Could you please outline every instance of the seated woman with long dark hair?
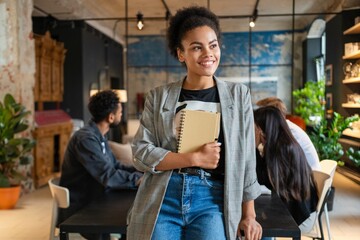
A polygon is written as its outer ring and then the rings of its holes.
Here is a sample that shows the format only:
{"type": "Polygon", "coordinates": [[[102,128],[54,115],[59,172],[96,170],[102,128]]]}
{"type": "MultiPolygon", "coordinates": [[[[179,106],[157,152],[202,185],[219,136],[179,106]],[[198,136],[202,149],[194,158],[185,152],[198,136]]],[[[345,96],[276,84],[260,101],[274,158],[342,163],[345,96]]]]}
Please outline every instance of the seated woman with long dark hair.
{"type": "Polygon", "coordinates": [[[268,107],[261,107],[254,111],[255,129],[257,152],[257,173],[259,183],[264,185],[276,192],[286,205],[302,232],[306,232],[311,228],[316,217],[315,211],[318,199],[315,183],[313,177],[312,171],[307,161],[304,153],[300,146],[293,136],[285,120],[277,108],[270,106],[268,107]]]}

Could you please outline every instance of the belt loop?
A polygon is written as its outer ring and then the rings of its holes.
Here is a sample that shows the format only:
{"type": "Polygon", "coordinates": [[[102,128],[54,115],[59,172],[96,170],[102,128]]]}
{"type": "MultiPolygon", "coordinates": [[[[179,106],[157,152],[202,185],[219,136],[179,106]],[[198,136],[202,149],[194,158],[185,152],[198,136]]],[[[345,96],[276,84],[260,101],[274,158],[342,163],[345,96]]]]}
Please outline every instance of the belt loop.
{"type": "Polygon", "coordinates": [[[200,173],[201,179],[204,179],[205,178],[205,174],[204,170],[200,169],[200,173]]]}

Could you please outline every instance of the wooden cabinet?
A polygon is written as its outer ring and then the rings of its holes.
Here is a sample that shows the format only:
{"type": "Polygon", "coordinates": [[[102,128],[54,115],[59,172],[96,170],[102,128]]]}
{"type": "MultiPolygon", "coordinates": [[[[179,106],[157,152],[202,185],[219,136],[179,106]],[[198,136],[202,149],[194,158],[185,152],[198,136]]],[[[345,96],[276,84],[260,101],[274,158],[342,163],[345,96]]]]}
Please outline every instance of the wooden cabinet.
{"type": "Polygon", "coordinates": [[[46,32],[45,35],[35,35],[36,71],[36,78],[34,90],[34,98],[37,105],[37,110],[35,113],[35,120],[36,126],[33,132],[33,136],[37,143],[34,150],[34,158],[33,177],[36,188],[46,184],[49,179],[56,176],[59,176],[66,147],[72,132],[72,122],[70,117],[63,111],[59,109],[59,103],[63,101],[64,87],[64,63],[66,50],[63,43],[57,41],[51,38],[50,32],[46,32]],[[56,109],[44,110],[43,102],[56,102],[56,109]]]}
{"type": "Polygon", "coordinates": [[[64,70],[63,67],[65,58],[66,50],[63,43],[55,40],[51,38],[50,32],[46,31],[45,35],[34,35],[35,41],[36,63],[36,78],[34,90],[34,96],[35,100],[38,104],[38,110],[43,110],[43,102],[61,102],[63,99],[64,83],[63,74],[64,70]]]}
{"type": "Polygon", "coordinates": [[[45,185],[50,178],[59,176],[65,151],[72,132],[73,126],[71,119],[66,113],[60,110],[54,110],[50,111],[35,112],[35,121],[37,125],[33,132],[33,137],[36,139],[37,143],[34,150],[34,160],[33,177],[35,182],[35,186],[38,187],[45,185]]]}

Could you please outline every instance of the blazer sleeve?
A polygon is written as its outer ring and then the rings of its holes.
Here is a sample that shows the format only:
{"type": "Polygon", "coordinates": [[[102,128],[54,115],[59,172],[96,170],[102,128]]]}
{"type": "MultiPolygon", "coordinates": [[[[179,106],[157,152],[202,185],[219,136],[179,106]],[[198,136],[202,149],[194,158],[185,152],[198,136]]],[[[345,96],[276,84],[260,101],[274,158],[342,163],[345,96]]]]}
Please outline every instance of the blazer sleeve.
{"type": "Polygon", "coordinates": [[[245,165],[245,176],[243,201],[246,201],[256,199],[261,193],[260,185],[257,180],[256,168],[255,137],[254,119],[253,114],[251,99],[250,90],[246,88],[246,92],[242,95],[245,97],[241,100],[243,101],[242,109],[244,116],[243,115],[244,125],[244,135],[245,139],[244,140],[245,144],[244,151],[244,158],[246,162],[245,165]]]}
{"type": "Polygon", "coordinates": [[[160,89],[155,89],[150,91],[147,95],[145,102],[144,109],[140,121],[140,125],[138,130],[134,138],[132,145],[132,149],[134,157],[134,166],[140,171],[145,172],[149,172],[154,174],[163,172],[155,170],[155,168],[163,159],[169,151],[169,150],[160,147],[160,140],[158,140],[162,137],[159,131],[159,126],[161,120],[156,120],[159,116],[159,111],[161,104],[158,95],[162,94],[160,89]]]}

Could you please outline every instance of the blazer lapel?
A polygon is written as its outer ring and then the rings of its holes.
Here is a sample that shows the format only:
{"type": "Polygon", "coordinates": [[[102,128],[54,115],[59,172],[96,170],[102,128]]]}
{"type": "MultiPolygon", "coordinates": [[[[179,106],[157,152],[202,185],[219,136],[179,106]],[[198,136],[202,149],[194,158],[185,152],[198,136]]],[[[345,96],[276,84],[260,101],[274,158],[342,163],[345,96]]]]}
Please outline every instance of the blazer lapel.
{"type": "Polygon", "coordinates": [[[223,81],[219,80],[215,77],[215,79],[220,98],[220,102],[223,120],[223,122],[232,122],[229,120],[233,118],[234,99],[227,84],[223,81]]]}
{"type": "MultiPolygon", "coordinates": [[[[174,125],[173,127],[174,122],[173,121],[175,114],[175,110],[179,97],[183,82],[183,80],[175,82],[174,83],[170,85],[166,92],[163,94],[166,94],[165,98],[165,102],[160,112],[163,122],[164,133],[165,132],[169,132],[173,133],[174,125]]],[[[166,140],[171,143],[171,146],[175,151],[176,147],[176,135],[174,134],[166,134],[165,137],[166,140]]]]}

